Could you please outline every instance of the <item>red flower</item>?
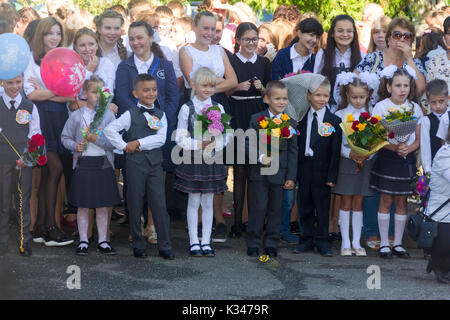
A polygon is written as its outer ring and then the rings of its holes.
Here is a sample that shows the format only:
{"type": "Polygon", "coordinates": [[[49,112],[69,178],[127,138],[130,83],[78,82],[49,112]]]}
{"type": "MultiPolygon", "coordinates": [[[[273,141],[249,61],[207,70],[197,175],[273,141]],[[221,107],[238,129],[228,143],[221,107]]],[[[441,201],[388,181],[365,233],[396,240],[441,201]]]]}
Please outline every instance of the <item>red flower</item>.
{"type": "Polygon", "coordinates": [[[374,124],[378,123],[378,119],[374,117],[371,117],[370,121],[372,125],[373,124],[376,125],[374,124]]]}
{"type": "Polygon", "coordinates": [[[39,146],[36,140],[35,139],[32,139],[28,140],[28,151],[31,153],[35,151],[39,146]]]}
{"type": "Polygon", "coordinates": [[[394,134],[393,132],[390,132],[388,136],[390,138],[388,139],[393,139],[395,135],[394,134]]]}
{"type": "Polygon", "coordinates": [[[290,136],[290,131],[287,127],[283,127],[281,130],[281,133],[282,137],[287,138],[290,136]]]}
{"type": "Polygon", "coordinates": [[[41,155],[37,160],[38,165],[42,166],[46,164],[47,162],[47,158],[45,156],[41,155]]]}
{"type": "Polygon", "coordinates": [[[262,137],[262,142],[268,144],[272,143],[271,142],[271,136],[266,134],[263,134],[262,137]]]}
{"type": "Polygon", "coordinates": [[[283,79],[291,77],[297,75],[297,73],[291,72],[293,73],[289,73],[284,76],[283,79]]]}
{"type": "Polygon", "coordinates": [[[36,134],[32,136],[31,141],[32,139],[34,143],[38,146],[43,146],[45,144],[45,140],[43,136],[40,134],[36,134]]]}
{"type": "Polygon", "coordinates": [[[365,120],[366,118],[366,120],[370,118],[370,114],[366,112],[362,112],[364,113],[361,113],[361,115],[365,120]]]}
{"type": "Polygon", "coordinates": [[[263,121],[264,119],[265,121],[265,116],[261,116],[256,120],[259,122],[263,121]]]}
{"type": "Polygon", "coordinates": [[[352,128],[354,131],[358,131],[359,130],[357,126],[360,122],[358,120],[354,120],[356,121],[353,121],[352,128]]]}

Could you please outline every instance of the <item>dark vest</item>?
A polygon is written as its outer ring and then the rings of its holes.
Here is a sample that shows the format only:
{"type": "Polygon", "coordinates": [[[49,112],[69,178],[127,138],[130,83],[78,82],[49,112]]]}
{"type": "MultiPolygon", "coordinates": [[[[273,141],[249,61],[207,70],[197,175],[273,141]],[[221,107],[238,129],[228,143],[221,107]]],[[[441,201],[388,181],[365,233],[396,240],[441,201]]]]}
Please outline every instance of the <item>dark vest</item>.
{"type": "Polygon", "coordinates": [[[430,137],[431,157],[432,162],[437,152],[441,146],[441,139],[436,136],[439,126],[439,119],[435,114],[431,113],[430,114],[426,116],[429,118],[430,124],[430,131],[429,133],[430,137]]]}
{"type": "MultiPolygon", "coordinates": [[[[131,124],[129,129],[126,134],[126,142],[128,142],[144,138],[148,136],[155,135],[157,132],[157,130],[151,129],[148,125],[147,119],[145,118],[144,114],[139,107],[134,107],[129,109],[131,120],[131,124]]],[[[157,165],[162,163],[163,157],[162,148],[155,148],[157,149],[148,150],[137,152],[131,154],[127,154],[127,161],[130,160],[137,163],[141,163],[146,160],[152,165],[157,165]]],[[[153,115],[157,117],[161,120],[164,114],[164,112],[157,108],[153,108],[153,115]]]]}
{"type": "MultiPolygon", "coordinates": [[[[194,136],[194,126],[196,119],[196,114],[194,105],[191,99],[185,103],[189,108],[188,123],[188,130],[192,139],[194,136]]],[[[213,100],[211,100],[211,105],[214,106],[218,106],[219,104],[213,100]]]]}
{"type": "MultiPolygon", "coordinates": [[[[29,124],[19,124],[16,120],[16,115],[19,110],[26,110],[31,116],[33,109],[33,103],[30,101],[22,97],[21,105],[13,112],[7,107],[2,96],[0,99],[0,127],[3,133],[8,139],[20,155],[22,155],[28,143],[29,124]]],[[[4,137],[0,133],[0,164],[14,164],[19,157],[17,155],[6,141],[4,137]]]]}

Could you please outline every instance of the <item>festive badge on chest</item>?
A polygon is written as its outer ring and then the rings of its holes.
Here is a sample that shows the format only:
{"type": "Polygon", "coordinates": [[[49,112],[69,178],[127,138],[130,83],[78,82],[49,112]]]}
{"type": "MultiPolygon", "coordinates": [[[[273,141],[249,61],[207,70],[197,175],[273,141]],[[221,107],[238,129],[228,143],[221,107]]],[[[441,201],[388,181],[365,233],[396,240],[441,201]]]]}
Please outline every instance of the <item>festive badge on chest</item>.
{"type": "Polygon", "coordinates": [[[289,126],[289,136],[286,138],[288,139],[292,138],[293,135],[297,134],[297,131],[291,126],[289,126]]]}
{"type": "Polygon", "coordinates": [[[335,129],[330,123],[326,122],[321,124],[318,131],[319,135],[323,137],[327,137],[331,135],[332,133],[336,131],[335,129]]]}
{"type": "Polygon", "coordinates": [[[28,111],[21,109],[19,109],[16,114],[16,122],[23,125],[27,124],[32,120],[32,116],[28,111]]]}
{"type": "Polygon", "coordinates": [[[153,129],[154,130],[160,130],[158,129],[162,128],[162,123],[160,119],[158,117],[154,116],[150,116],[148,119],[148,124],[149,128],[153,129]]]}

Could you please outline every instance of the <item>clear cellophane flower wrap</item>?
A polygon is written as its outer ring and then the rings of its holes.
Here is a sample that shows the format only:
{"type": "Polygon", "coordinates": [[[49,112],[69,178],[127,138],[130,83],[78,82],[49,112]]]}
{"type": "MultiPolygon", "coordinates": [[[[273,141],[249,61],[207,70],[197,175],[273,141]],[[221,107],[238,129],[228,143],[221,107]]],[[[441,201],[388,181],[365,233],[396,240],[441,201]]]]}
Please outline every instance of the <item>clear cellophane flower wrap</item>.
{"type": "Polygon", "coordinates": [[[395,120],[389,121],[385,119],[381,119],[380,121],[384,128],[390,133],[394,134],[394,138],[388,138],[388,141],[392,144],[397,144],[406,142],[410,136],[415,130],[417,126],[418,119],[414,119],[404,122],[400,120],[395,120]]]}
{"type": "Polygon", "coordinates": [[[346,137],[348,145],[353,152],[362,157],[367,157],[375,153],[385,146],[389,144],[389,142],[388,141],[384,141],[379,143],[374,146],[369,150],[357,146],[352,143],[351,139],[349,139],[349,135],[350,135],[354,132],[352,128],[351,129],[352,124],[350,123],[343,122],[339,124],[341,128],[344,136],[346,137]]]}

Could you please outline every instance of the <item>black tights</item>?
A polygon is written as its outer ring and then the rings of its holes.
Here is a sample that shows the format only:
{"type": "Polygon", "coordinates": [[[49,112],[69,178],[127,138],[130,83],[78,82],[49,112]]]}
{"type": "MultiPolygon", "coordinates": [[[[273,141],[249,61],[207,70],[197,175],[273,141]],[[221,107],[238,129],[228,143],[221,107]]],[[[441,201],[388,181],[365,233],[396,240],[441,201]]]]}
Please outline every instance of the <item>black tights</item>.
{"type": "Polygon", "coordinates": [[[71,174],[71,160],[69,156],[59,154],[55,152],[47,152],[47,164],[41,168],[41,178],[38,196],[38,210],[36,226],[50,228],[48,227],[56,226],[55,213],[59,182],[63,173],[63,171],[70,182],[71,174]]]}
{"type": "Polygon", "coordinates": [[[244,208],[245,198],[245,192],[247,187],[247,207],[249,207],[251,202],[251,198],[250,185],[248,178],[249,178],[250,166],[246,165],[234,165],[233,170],[234,180],[233,191],[235,211],[234,210],[235,224],[237,225],[242,223],[242,213],[244,208]]]}

